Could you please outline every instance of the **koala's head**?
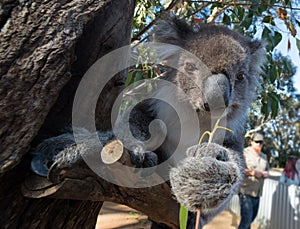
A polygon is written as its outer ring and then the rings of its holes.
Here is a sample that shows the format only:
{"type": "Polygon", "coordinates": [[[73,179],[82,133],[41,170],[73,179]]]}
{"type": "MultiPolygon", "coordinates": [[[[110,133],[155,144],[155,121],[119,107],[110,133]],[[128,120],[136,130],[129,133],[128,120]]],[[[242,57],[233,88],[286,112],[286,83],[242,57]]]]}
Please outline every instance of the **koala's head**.
{"type": "MultiPolygon", "coordinates": [[[[190,27],[185,23],[174,18],[169,20],[159,22],[154,33],[155,41],[165,43],[176,45],[195,55],[196,58],[184,55],[178,58],[178,67],[180,68],[168,75],[169,79],[177,83],[180,87],[187,95],[194,108],[204,115],[211,115],[211,113],[218,113],[226,108],[227,116],[228,119],[236,120],[241,116],[242,110],[246,111],[253,99],[254,92],[258,82],[258,74],[265,57],[262,44],[258,41],[253,41],[225,27],[206,24],[201,24],[197,30],[190,27]]],[[[165,49],[164,54],[167,59],[168,53],[165,49]]],[[[171,50],[168,56],[174,55],[171,50]]]]}

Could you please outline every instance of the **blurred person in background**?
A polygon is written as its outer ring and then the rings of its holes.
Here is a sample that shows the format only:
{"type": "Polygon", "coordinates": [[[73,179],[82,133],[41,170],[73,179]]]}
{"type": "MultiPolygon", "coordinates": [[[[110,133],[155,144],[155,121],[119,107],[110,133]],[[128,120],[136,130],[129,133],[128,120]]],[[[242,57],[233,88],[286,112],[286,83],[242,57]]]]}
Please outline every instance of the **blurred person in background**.
{"type": "Polygon", "coordinates": [[[300,185],[300,159],[293,158],[289,158],[286,163],[285,167],[282,174],[280,178],[280,182],[289,185],[294,184],[298,186],[300,185]]]}
{"type": "Polygon", "coordinates": [[[286,163],[286,165],[280,178],[280,182],[289,185],[288,188],[288,193],[290,204],[293,210],[293,212],[294,220],[299,221],[300,219],[300,187],[299,189],[300,183],[300,159],[293,158],[289,158],[286,163]]]}
{"type": "Polygon", "coordinates": [[[239,197],[241,213],[241,219],[238,229],[250,229],[251,224],[257,215],[259,206],[260,198],[262,194],[264,179],[268,177],[269,165],[266,154],[262,153],[263,143],[264,138],[260,133],[254,133],[250,141],[250,146],[244,149],[244,155],[246,164],[245,173],[245,177],[243,182],[240,187],[239,193],[239,197]]]}

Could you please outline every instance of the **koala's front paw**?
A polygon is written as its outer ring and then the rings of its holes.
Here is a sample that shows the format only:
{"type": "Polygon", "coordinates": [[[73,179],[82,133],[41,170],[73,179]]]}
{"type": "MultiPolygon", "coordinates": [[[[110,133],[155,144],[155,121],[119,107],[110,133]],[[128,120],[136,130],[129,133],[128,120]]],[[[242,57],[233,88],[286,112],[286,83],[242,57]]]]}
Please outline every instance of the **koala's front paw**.
{"type": "Polygon", "coordinates": [[[65,149],[75,144],[75,141],[73,135],[69,133],[66,133],[61,135],[47,139],[45,140],[36,147],[35,154],[32,159],[31,164],[31,168],[33,172],[41,176],[47,177],[50,168],[55,161],[55,158],[57,154],[58,154],[65,149]]]}
{"type": "Polygon", "coordinates": [[[173,192],[180,204],[186,207],[191,211],[197,211],[197,209],[201,209],[203,216],[208,215],[216,214],[224,208],[232,196],[237,190],[240,183],[243,177],[243,162],[238,153],[214,143],[197,145],[189,148],[187,152],[188,156],[177,168],[172,168],[170,175],[170,180],[173,192]]]}

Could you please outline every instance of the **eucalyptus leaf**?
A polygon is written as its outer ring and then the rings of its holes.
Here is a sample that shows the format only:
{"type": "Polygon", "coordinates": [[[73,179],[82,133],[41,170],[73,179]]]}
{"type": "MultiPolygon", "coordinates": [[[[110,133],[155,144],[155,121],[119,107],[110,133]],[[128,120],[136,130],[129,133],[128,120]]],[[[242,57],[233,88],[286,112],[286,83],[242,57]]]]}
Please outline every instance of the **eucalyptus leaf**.
{"type": "Polygon", "coordinates": [[[132,81],[133,75],[133,71],[130,71],[127,76],[127,78],[125,84],[126,87],[130,85],[132,81]]]}
{"type": "Polygon", "coordinates": [[[269,100],[268,104],[270,105],[271,109],[270,114],[271,112],[271,117],[274,118],[278,115],[278,111],[280,102],[278,95],[274,92],[270,92],[269,95],[269,100]]]}
{"type": "Polygon", "coordinates": [[[267,5],[259,5],[259,7],[257,9],[259,13],[258,15],[262,15],[262,13],[266,11],[268,7],[267,5]]]}
{"type": "Polygon", "coordinates": [[[279,44],[282,39],[282,37],[281,33],[280,33],[276,31],[274,33],[273,39],[274,37],[273,41],[275,42],[273,44],[274,48],[279,44]]]}
{"type": "Polygon", "coordinates": [[[242,22],[241,21],[240,26],[246,28],[244,29],[248,29],[252,23],[252,17],[245,17],[244,21],[243,19],[242,22]]]}
{"type": "Polygon", "coordinates": [[[179,216],[180,224],[180,229],[186,229],[188,217],[188,209],[183,206],[180,206],[180,212],[179,216]]]}
{"type": "Polygon", "coordinates": [[[223,23],[229,25],[231,24],[231,20],[229,16],[228,15],[224,13],[223,19],[223,23]]]}
{"type": "Polygon", "coordinates": [[[265,26],[262,33],[262,38],[267,39],[269,38],[269,34],[271,33],[270,29],[267,29],[269,28],[265,26]]]}
{"type": "Polygon", "coordinates": [[[278,74],[278,72],[275,66],[273,64],[270,69],[269,76],[270,82],[273,83],[274,83],[277,78],[278,74]]]}
{"type": "Polygon", "coordinates": [[[261,107],[261,113],[264,114],[265,117],[267,118],[269,114],[268,111],[267,107],[267,103],[263,103],[261,107]]]}
{"type": "Polygon", "coordinates": [[[298,49],[299,53],[300,56],[300,39],[296,38],[296,45],[298,49]]]}
{"type": "Polygon", "coordinates": [[[238,9],[237,13],[239,14],[237,15],[240,22],[241,21],[242,21],[245,15],[245,9],[242,7],[237,7],[238,9]]]}
{"type": "Polygon", "coordinates": [[[136,82],[142,79],[143,77],[143,71],[141,70],[137,72],[134,78],[134,82],[136,82]]]}
{"type": "Polygon", "coordinates": [[[271,22],[273,19],[273,17],[269,15],[270,16],[265,16],[262,21],[262,22],[267,23],[271,23],[271,22]]]}

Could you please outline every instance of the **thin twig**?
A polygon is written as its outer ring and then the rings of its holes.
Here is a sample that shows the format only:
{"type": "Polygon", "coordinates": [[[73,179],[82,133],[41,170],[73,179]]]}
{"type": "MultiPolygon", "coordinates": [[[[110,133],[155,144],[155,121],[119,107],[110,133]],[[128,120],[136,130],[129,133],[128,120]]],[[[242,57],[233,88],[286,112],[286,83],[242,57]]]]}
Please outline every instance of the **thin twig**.
{"type": "Polygon", "coordinates": [[[197,211],[196,219],[195,228],[196,229],[200,228],[199,227],[201,212],[199,208],[197,211]]]}
{"type": "Polygon", "coordinates": [[[190,14],[183,17],[183,19],[190,17],[198,13],[208,6],[210,4],[208,3],[204,4],[203,4],[200,9],[197,10],[190,14]]]}
{"type": "Polygon", "coordinates": [[[198,142],[198,144],[201,144],[203,140],[203,138],[206,136],[204,135],[208,135],[210,139],[211,133],[210,131],[205,131],[201,136],[201,137],[198,142]]]}
{"type": "Polygon", "coordinates": [[[213,12],[207,19],[207,23],[210,23],[214,21],[219,15],[223,13],[223,11],[225,11],[228,7],[229,9],[229,5],[227,5],[222,8],[214,8],[217,10],[213,12]]]}
{"type": "Polygon", "coordinates": [[[215,132],[219,129],[224,129],[230,132],[234,132],[230,129],[219,125],[219,124],[221,120],[226,112],[226,109],[225,109],[222,114],[216,122],[213,129],[209,135],[208,145],[209,144],[212,142],[215,132]]]}

